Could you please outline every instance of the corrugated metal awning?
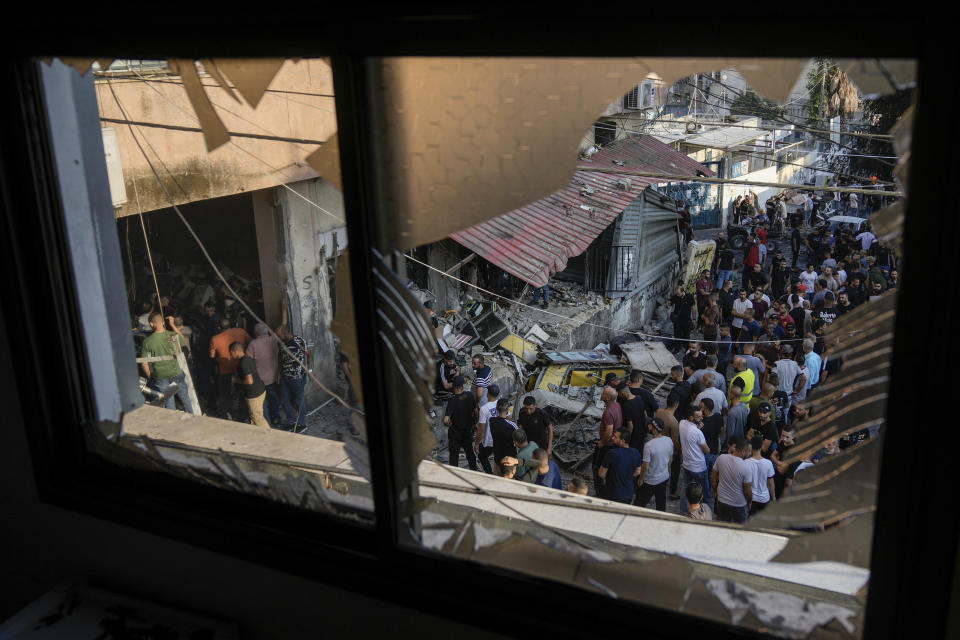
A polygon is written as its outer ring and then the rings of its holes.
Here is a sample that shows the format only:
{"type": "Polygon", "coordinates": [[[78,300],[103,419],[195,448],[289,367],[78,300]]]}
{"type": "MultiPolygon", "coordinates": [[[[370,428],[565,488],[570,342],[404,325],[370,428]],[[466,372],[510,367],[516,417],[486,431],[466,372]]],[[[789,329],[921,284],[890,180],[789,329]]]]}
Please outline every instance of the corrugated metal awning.
{"type": "MultiPolygon", "coordinates": [[[[584,252],[590,244],[646,187],[660,181],[653,178],[607,174],[594,171],[576,171],[569,185],[547,197],[493,219],[458,232],[449,237],[508,272],[536,287],[545,285],[551,275],[566,268],[567,260],[584,252]]],[[[592,168],[607,166],[618,169],[694,175],[699,171],[708,176],[715,175],[713,171],[650,136],[642,136],[616,143],[596,153],[587,164],[592,168]]]]}

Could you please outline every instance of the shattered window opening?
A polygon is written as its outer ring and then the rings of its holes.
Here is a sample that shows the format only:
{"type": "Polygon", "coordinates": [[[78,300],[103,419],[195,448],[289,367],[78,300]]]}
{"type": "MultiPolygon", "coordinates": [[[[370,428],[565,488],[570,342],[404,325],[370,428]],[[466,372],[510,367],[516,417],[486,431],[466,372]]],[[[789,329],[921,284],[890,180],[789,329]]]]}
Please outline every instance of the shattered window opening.
{"type": "MultiPolygon", "coordinates": [[[[537,174],[537,162],[529,163],[536,137],[516,136],[518,157],[509,154],[509,142],[498,138],[492,146],[501,163],[464,162],[464,158],[430,157],[433,150],[416,147],[407,158],[405,144],[420,145],[400,115],[381,143],[395,145],[392,169],[412,167],[415,185],[395,183],[400,211],[386,247],[354,247],[359,251],[372,250],[380,332],[376,337],[391,373],[388,395],[397,407],[397,476],[403,489],[415,477],[418,487],[402,501],[413,540],[426,548],[576,584],[615,598],[634,599],[732,623],[775,630],[782,635],[805,634],[824,624],[854,636],[859,632],[869,571],[863,550],[869,548],[877,466],[878,433],[883,417],[892,317],[879,311],[895,308],[895,292],[864,302],[875,315],[868,324],[862,310],[851,312],[847,320],[833,317],[814,346],[846,359],[845,369],[826,372],[817,393],[799,407],[813,412],[797,417],[798,428],[789,431],[798,442],[777,463],[802,465],[789,473],[799,478],[780,503],[758,514],[749,526],[703,524],[598,497],[576,495],[577,480],[596,491],[601,476],[580,472],[593,457],[595,470],[611,458],[595,455],[595,444],[609,416],[615,427],[630,415],[646,428],[646,415],[620,411],[620,419],[608,414],[603,388],[610,375],[620,383],[635,369],[645,374],[626,390],[645,400],[648,394],[662,410],[684,375],[672,369],[689,361],[691,371],[708,368],[698,364],[704,353],[666,348],[693,335],[709,350],[721,341],[684,325],[676,309],[692,313],[700,290],[699,273],[723,256],[716,242],[694,240],[686,190],[664,193],[662,180],[681,173],[692,179],[718,177],[720,203],[750,194],[751,179],[766,183],[781,181],[754,176],[757,167],[774,168],[774,162],[740,164],[734,177],[730,167],[682,151],[652,132],[637,137],[623,127],[624,138],[598,144],[592,126],[603,109],[578,115],[567,122],[549,109],[530,120],[517,119],[515,125],[537,129],[545,121],[564,130],[581,125],[582,140],[570,146],[570,166],[537,174]],[[527,454],[516,464],[494,460],[493,471],[515,466],[517,476],[550,476],[559,461],[560,491],[442,466],[448,458],[442,424],[447,417],[455,428],[461,415],[447,411],[458,387],[482,402],[494,383],[508,400],[507,416],[487,414],[486,419],[509,417],[507,430],[518,424],[524,433],[546,434],[548,465],[542,475],[527,454]],[[611,240],[604,250],[630,249],[596,264],[584,261],[583,286],[550,287],[550,279],[609,231],[611,240]],[[450,223],[450,187],[463,178],[476,180],[491,196],[478,197],[477,183],[464,190],[468,212],[460,228],[443,228],[450,223]],[[498,194],[496,174],[519,166],[534,185],[498,194]],[[523,403],[528,394],[546,411],[547,426],[523,403]],[[415,279],[428,287],[409,286],[408,262],[424,267],[415,279]],[[841,409],[823,408],[822,399],[851,401],[841,409]],[[802,531],[821,532],[831,545],[819,544],[802,531]],[[437,185],[438,166],[450,183],[428,196],[437,185]],[[724,547],[750,548],[755,554],[746,559],[724,547]],[[454,351],[452,363],[439,363],[448,347],[454,351]],[[392,249],[408,249],[411,255],[394,259],[392,249]],[[441,226],[432,217],[441,209],[448,213],[441,226]],[[834,415],[851,414],[849,423],[838,423],[834,415]],[[634,146],[644,150],[638,157],[627,157],[634,146]],[[570,182],[553,180],[568,170],[570,182]],[[433,434],[427,430],[426,414],[433,420],[433,434]],[[858,474],[854,491],[845,483],[858,474]],[[457,376],[465,371],[469,379],[458,384],[457,376]],[[664,586],[652,597],[649,585],[664,586]]],[[[300,446],[302,433],[283,434],[229,423],[208,429],[207,419],[142,407],[126,415],[121,433],[106,424],[87,433],[92,448],[133,466],[142,465],[196,480],[369,524],[372,501],[362,413],[345,409],[336,431],[345,441],[298,459],[288,449],[300,446]],[[219,428],[237,449],[215,446],[219,428]],[[206,430],[202,437],[185,435],[196,423],[206,430]],[[171,417],[167,431],[151,433],[171,417]]],[[[269,195],[251,195],[257,251],[269,244],[294,287],[308,289],[280,293],[281,324],[315,321],[318,335],[304,346],[316,351],[322,342],[344,356],[322,360],[337,363],[343,395],[362,394],[359,377],[347,263],[335,259],[343,250],[337,231],[319,224],[343,221],[334,126],[319,149],[279,168],[284,179],[319,172],[323,177],[278,184],[269,195]],[[308,238],[316,265],[304,270],[295,240],[308,238]],[[287,217],[298,206],[305,223],[293,229],[287,217]],[[320,308],[313,286],[330,298],[326,310],[320,308]],[[343,314],[332,318],[335,291],[343,314]],[[333,326],[331,336],[321,336],[327,322],[333,326]]],[[[185,102],[176,109],[191,118],[195,130],[169,129],[194,136],[209,160],[229,153],[259,163],[258,171],[266,177],[277,168],[231,139],[240,123],[250,120],[227,118],[229,99],[257,106],[279,63],[252,64],[250,81],[233,87],[216,75],[244,74],[243,69],[216,62],[197,68],[193,61],[170,61],[184,79],[185,102]],[[206,88],[212,78],[223,93],[214,104],[206,88]]],[[[124,180],[112,198],[116,208],[143,219],[144,250],[161,219],[144,216],[142,182],[124,180]]],[[[524,76],[557,73],[552,61],[527,61],[501,78],[511,86],[510,101],[522,100],[524,76]]],[[[467,138],[491,126],[490,113],[463,114],[463,96],[457,95],[449,109],[467,138]]],[[[799,68],[796,61],[771,61],[775,74],[755,63],[748,78],[785,97],[788,88],[766,77],[799,68]]],[[[871,217],[878,238],[894,247],[899,234],[895,207],[885,206],[871,217]]],[[[717,206],[732,240],[764,212],[717,206]]],[[[844,193],[864,196],[841,201],[844,210],[872,207],[879,187],[852,184],[844,193]]],[[[192,202],[190,188],[164,166],[175,205],[186,213],[192,202]]],[[[384,73],[390,82],[408,83],[415,68],[403,68],[403,60],[387,60],[384,73]]],[[[742,162],[734,140],[726,134],[711,150],[742,162]]],[[[117,225],[126,252],[123,264],[134,272],[129,223],[117,225]]],[[[835,193],[799,171],[796,191],[835,193]]],[[[712,65],[714,61],[679,61],[664,78],[712,65]]],[[[471,413],[459,444],[469,462],[474,433],[471,413]]],[[[802,214],[791,193],[781,215],[775,202],[773,220],[802,214]]],[[[157,364],[182,359],[177,355],[145,356],[144,364],[156,374],[157,364]]],[[[632,61],[625,66],[635,74],[657,69],[657,61],[632,61]]],[[[435,64],[434,71],[464,73],[464,68],[445,60],[435,64]]],[[[489,448],[487,462],[499,443],[486,444],[479,431],[474,454],[489,448]]],[[[332,396],[316,410],[357,403],[332,396]]],[[[429,121],[430,135],[443,137],[443,119],[429,121]]],[[[537,102],[563,102],[563,94],[537,95],[537,102]]],[[[128,283],[128,293],[150,291],[151,285],[128,283]]],[[[206,199],[212,199],[214,177],[208,167],[206,199]]],[[[267,293],[261,279],[263,311],[253,312],[265,318],[267,293]]],[[[589,85],[590,76],[578,62],[577,75],[589,85]]],[[[757,354],[774,342],[771,338],[757,341],[757,354]]],[[[139,121],[120,110],[129,130],[139,121]]],[[[775,400],[757,381],[756,395],[775,400]]],[[[617,92],[605,85],[602,92],[616,102],[617,92]]],[[[736,286],[747,286],[752,276],[744,272],[736,286]]],[[[619,77],[611,84],[618,92],[625,80],[619,77]]],[[[223,273],[244,279],[243,274],[222,268],[223,273]]],[[[165,156],[147,145],[162,165],[165,156]]],[[[300,356],[302,369],[316,367],[300,356]]],[[[111,120],[115,137],[123,128],[111,120]]],[[[107,162],[112,148],[104,136],[107,162]]],[[[897,156],[907,156],[901,140],[897,156]]],[[[157,307],[169,304],[158,294],[157,307]]],[[[268,271],[261,254],[258,268],[268,271]]],[[[841,129],[835,135],[849,145],[841,129]]],[[[517,447],[528,454],[538,448],[517,447]]],[[[894,174],[906,175],[902,164],[894,174]]]]}
{"type": "MultiPolygon", "coordinates": [[[[905,189],[905,162],[878,179],[849,155],[850,132],[869,126],[851,114],[833,115],[830,154],[823,153],[819,124],[731,115],[731,101],[696,74],[720,68],[716,77],[784,103],[805,92],[812,61],[753,61],[609,60],[590,63],[537,59],[385,59],[381,62],[388,136],[379,141],[393,195],[381,218],[387,248],[414,249],[397,260],[417,275],[411,291],[425,302],[437,342],[433,404],[423,406],[436,444],[429,453],[436,467],[420,468],[416,495],[430,499],[413,518],[409,544],[574,584],[617,598],[628,598],[787,637],[802,637],[823,626],[843,637],[860,637],[868,579],[872,526],[896,293],[889,279],[899,247],[896,219],[905,189]],[[623,68],[679,85],[690,72],[713,102],[710,118],[668,106],[671,92],[663,91],[652,122],[597,119],[638,107],[638,94],[602,86],[600,72],[623,68]],[[727,479],[731,462],[754,489],[743,504],[766,502],[739,525],[726,483],[692,497],[731,522],[704,522],[686,517],[685,485],[712,477],[693,468],[697,458],[727,479]],[[626,501],[617,492],[622,464],[641,473],[642,448],[668,439],[690,459],[665,471],[665,512],[651,493],[638,492],[626,473],[626,501]],[[835,307],[859,270],[883,285],[881,294],[857,290],[856,311],[835,307]],[[820,243],[818,227],[840,212],[863,217],[852,234],[830,233],[820,243]],[[459,478],[469,500],[424,481],[440,471],[459,478]],[[710,298],[729,277],[734,283],[724,310],[708,311],[710,298]],[[755,316],[730,327],[738,288],[755,316]],[[711,418],[703,454],[688,434],[701,417],[711,418]],[[833,259],[800,291],[803,275],[790,267],[833,259]],[[605,95],[610,107],[579,115],[586,96],[605,95]],[[806,294],[811,311],[791,317],[790,293],[806,294]],[[880,242],[861,265],[864,222],[880,242]],[[581,140],[557,135],[574,121],[582,123],[581,140]],[[471,507],[458,515],[440,514],[455,499],[471,507]],[[796,261],[789,237],[794,226],[802,236],[796,261]],[[676,600],[653,596],[669,583],[676,600]],[[757,434],[755,455],[741,437],[757,434]],[[731,398],[730,383],[746,385],[750,387],[731,398]],[[760,224],[764,255],[753,245],[760,224]],[[789,262],[772,266],[778,252],[789,262]],[[880,261],[887,270],[866,273],[880,261]]],[[[875,87],[858,63],[837,61],[856,82],[875,87]]],[[[423,438],[420,424],[395,426],[423,438]]]]}
{"type": "MultiPolygon", "coordinates": [[[[119,464],[155,470],[218,488],[250,494],[371,527],[374,509],[366,447],[360,374],[353,324],[344,207],[340,191],[332,74],[327,60],[245,59],[126,61],[90,60],[50,59],[40,66],[52,92],[73,92],[81,106],[74,116],[81,131],[97,126],[85,108],[93,105],[101,121],[111,206],[104,215],[104,193],[90,194],[107,242],[118,242],[129,322],[121,351],[130,356],[118,365],[119,382],[125,386],[139,372],[139,383],[119,422],[116,415],[101,416],[100,427],[85,430],[88,448],[119,464]]],[[[111,321],[119,326],[127,323],[122,310],[111,321]]]]}

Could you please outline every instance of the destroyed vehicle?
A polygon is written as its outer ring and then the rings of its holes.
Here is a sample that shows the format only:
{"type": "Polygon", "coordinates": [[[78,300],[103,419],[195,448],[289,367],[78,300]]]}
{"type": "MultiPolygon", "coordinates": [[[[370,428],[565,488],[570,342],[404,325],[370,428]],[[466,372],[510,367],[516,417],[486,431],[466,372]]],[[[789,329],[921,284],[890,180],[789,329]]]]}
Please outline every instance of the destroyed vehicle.
{"type": "Polygon", "coordinates": [[[527,378],[526,391],[540,390],[564,393],[571,387],[580,389],[592,387],[603,383],[608,373],[613,373],[620,379],[629,373],[630,367],[605,351],[587,350],[575,350],[571,351],[543,351],[540,358],[548,363],[542,369],[527,378]]]}

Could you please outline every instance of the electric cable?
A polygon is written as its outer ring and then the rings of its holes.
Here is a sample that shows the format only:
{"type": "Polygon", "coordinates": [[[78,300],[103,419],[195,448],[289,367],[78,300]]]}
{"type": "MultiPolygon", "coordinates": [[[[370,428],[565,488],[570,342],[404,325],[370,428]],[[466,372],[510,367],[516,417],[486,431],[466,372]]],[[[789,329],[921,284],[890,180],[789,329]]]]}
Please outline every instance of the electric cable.
{"type": "MultiPolygon", "coordinates": [[[[174,200],[133,130],[133,126],[128,124],[131,134],[141,153],[148,164],[162,190],[183,224],[195,241],[217,276],[231,294],[257,322],[266,326],[270,334],[277,339],[278,345],[288,356],[302,367],[310,379],[314,382],[324,391],[338,400],[342,406],[359,415],[364,415],[362,411],[351,406],[342,398],[324,385],[309,369],[306,363],[298,358],[269,326],[254,312],[243,298],[236,292],[217,266],[208,252],[205,246],[176,204],[174,200]]],[[[108,85],[120,111],[121,111],[127,119],[127,114],[113,88],[112,83],[108,80],[108,85]]],[[[175,180],[171,174],[171,179],[175,180]]]]}

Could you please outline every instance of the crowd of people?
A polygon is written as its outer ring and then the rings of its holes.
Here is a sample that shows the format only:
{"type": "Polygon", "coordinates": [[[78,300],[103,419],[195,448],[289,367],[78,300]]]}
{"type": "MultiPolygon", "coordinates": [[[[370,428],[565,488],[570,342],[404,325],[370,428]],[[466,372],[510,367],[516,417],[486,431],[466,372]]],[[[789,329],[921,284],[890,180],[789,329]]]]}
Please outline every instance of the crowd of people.
{"type": "MultiPolygon", "coordinates": [[[[662,403],[643,386],[643,373],[635,370],[624,379],[608,374],[601,396],[604,406],[592,463],[594,494],[610,500],[666,511],[668,498],[680,501],[679,511],[692,518],[742,523],[779,498],[801,471],[872,436],[867,429],[827,443],[807,459],[787,461],[784,455],[795,443],[796,426],[811,417],[809,398],[825,380],[840,369],[843,360],[832,356],[823,331],[840,317],[899,284],[899,256],[875,236],[868,222],[858,229],[843,225],[831,230],[827,225],[802,234],[803,220],[792,219],[790,232],[792,261],[780,251],[760,251],[768,242],[762,222],[741,254],[721,237],[712,268],[703,272],[691,294],[679,285],[670,301],[675,343],[686,347],[666,382],[667,396],[662,403]]],[[[560,470],[552,459],[553,429],[549,415],[528,395],[517,417],[509,417],[511,402],[500,395],[481,356],[473,357],[473,392],[463,392],[467,379],[456,364],[456,353],[449,351],[439,366],[437,389],[450,395],[443,423],[448,426],[449,464],[456,466],[462,449],[471,469],[561,489],[560,470]]],[[[585,494],[590,487],[576,478],[565,489],[585,494]]]]}
{"type": "MultiPolygon", "coordinates": [[[[133,322],[135,341],[139,343],[140,366],[143,386],[154,393],[168,409],[179,407],[188,412],[199,411],[205,414],[260,426],[297,431],[306,427],[306,393],[308,372],[312,367],[312,354],[303,338],[291,330],[285,306],[282,312],[283,320],[274,335],[265,324],[255,322],[224,290],[193,305],[186,305],[168,294],[160,297],[155,292],[149,301],[142,304],[133,322]],[[200,406],[194,408],[182,362],[188,368],[200,406]]],[[[340,362],[345,371],[348,364],[340,362]]]]}

